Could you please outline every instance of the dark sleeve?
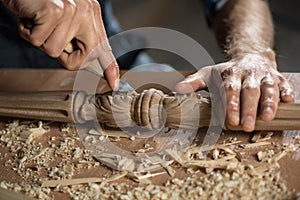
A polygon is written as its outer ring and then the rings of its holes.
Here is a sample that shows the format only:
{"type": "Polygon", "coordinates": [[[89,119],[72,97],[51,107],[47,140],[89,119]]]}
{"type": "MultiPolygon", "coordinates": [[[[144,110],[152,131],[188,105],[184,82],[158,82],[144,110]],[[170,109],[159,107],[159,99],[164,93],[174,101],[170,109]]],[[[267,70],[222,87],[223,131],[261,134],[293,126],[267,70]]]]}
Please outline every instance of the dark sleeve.
{"type": "Polygon", "coordinates": [[[20,36],[18,32],[18,17],[7,9],[0,1],[0,67],[3,68],[60,68],[62,67],[57,60],[50,57],[43,52],[37,48],[33,46],[22,38],[20,36]]]}
{"type": "MultiPolygon", "coordinates": [[[[56,58],[52,58],[36,47],[35,47],[28,42],[21,38],[18,32],[18,17],[7,9],[0,0],[0,68],[63,68],[63,67],[56,58]]],[[[104,24],[108,37],[110,37],[120,32],[121,30],[118,22],[113,14],[112,8],[110,2],[106,0],[99,0],[100,6],[101,4],[102,17],[104,24]]],[[[121,51],[128,52],[126,49],[132,49],[131,45],[134,45],[140,41],[140,39],[136,37],[132,37],[131,35],[125,35],[119,38],[119,42],[115,44],[111,44],[113,51],[121,51]]],[[[121,68],[126,68],[130,67],[135,60],[140,51],[141,50],[137,50],[122,54],[117,60],[121,68]]]]}
{"type": "MultiPolygon", "coordinates": [[[[143,37],[139,35],[131,33],[124,33],[113,39],[115,40],[113,40],[110,44],[115,55],[121,55],[118,57],[116,57],[117,61],[119,65],[120,69],[129,69],[131,68],[133,63],[135,62],[139,55],[143,50],[144,49],[138,49],[134,48],[137,47],[144,46],[140,44],[145,44],[145,41],[143,37]],[[132,50],[132,49],[136,49],[137,50],[132,50]]],[[[102,17],[103,21],[106,31],[107,35],[109,38],[121,32],[122,30],[120,26],[118,21],[114,15],[113,10],[111,4],[112,3],[107,0],[98,0],[101,6],[102,17]]]]}
{"type": "Polygon", "coordinates": [[[106,31],[108,37],[110,37],[122,31],[121,30],[121,29],[117,19],[116,18],[113,13],[113,10],[110,2],[106,0],[98,0],[98,1],[101,6],[102,18],[106,31]]]}
{"type": "Polygon", "coordinates": [[[227,1],[228,0],[202,0],[203,4],[204,4],[205,14],[208,24],[211,25],[212,23],[212,22],[219,11],[220,11],[227,1]]]}
{"type": "MultiPolygon", "coordinates": [[[[18,32],[18,17],[6,8],[0,0],[0,68],[64,68],[57,59],[51,57],[36,47],[35,47],[21,37],[18,32]]],[[[99,0],[101,7],[102,11],[102,15],[105,27],[108,37],[109,37],[118,33],[121,31],[120,27],[112,12],[111,6],[109,1],[103,0],[99,0]]]]}

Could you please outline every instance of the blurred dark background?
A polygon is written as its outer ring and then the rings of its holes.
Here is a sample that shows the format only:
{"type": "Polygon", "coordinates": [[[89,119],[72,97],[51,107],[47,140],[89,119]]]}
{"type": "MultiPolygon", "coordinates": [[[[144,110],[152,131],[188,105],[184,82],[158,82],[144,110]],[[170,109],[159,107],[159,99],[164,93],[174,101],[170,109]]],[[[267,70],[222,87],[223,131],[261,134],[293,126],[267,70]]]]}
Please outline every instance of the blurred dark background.
{"type": "MultiPolygon", "coordinates": [[[[111,0],[114,12],[124,30],[140,27],[145,27],[149,26],[169,28],[179,31],[191,37],[199,42],[208,52],[212,57],[216,63],[221,62],[223,57],[217,44],[213,33],[207,25],[201,0],[128,0],[124,1],[118,0],[111,0]]],[[[270,0],[269,2],[274,21],[276,33],[276,48],[279,71],[295,72],[299,72],[300,50],[300,0],[270,0]]],[[[189,70],[194,69],[185,60],[173,54],[158,50],[149,50],[148,52],[155,61],[159,63],[166,63],[171,65],[178,69],[185,69],[189,70]]]]}

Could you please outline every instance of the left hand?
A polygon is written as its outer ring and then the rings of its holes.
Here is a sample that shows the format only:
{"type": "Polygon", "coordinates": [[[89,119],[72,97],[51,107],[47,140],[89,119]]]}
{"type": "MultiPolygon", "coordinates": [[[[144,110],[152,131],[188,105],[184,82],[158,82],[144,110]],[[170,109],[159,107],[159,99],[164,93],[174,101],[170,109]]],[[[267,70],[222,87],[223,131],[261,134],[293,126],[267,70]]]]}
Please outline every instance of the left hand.
{"type": "Polygon", "coordinates": [[[2,3],[10,10],[20,17],[18,26],[20,35],[34,46],[38,47],[50,56],[59,60],[66,69],[73,70],[78,70],[84,62],[94,57],[98,57],[109,85],[113,90],[117,90],[119,81],[119,68],[115,58],[109,45],[102,17],[100,3],[96,0],[3,0],[2,3]],[[63,51],[71,42],[75,48],[70,52],[63,51]]]}
{"type": "Polygon", "coordinates": [[[274,119],[280,99],[284,102],[290,102],[294,101],[294,93],[292,87],[286,78],[277,71],[277,67],[275,59],[275,54],[270,49],[270,52],[262,53],[252,53],[240,55],[226,62],[215,65],[202,68],[194,74],[189,76],[183,81],[180,82],[176,85],[175,90],[180,93],[187,93],[206,88],[208,79],[212,76],[212,70],[213,68],[219,72],[222,78],[226,95],[226,119],[228,124],[234,126],[242,125],[244,131],[249,132],[253,131],[255,127],[255,122],[258,112],[262,120],[266,121],[270,121],[274,119]]]}

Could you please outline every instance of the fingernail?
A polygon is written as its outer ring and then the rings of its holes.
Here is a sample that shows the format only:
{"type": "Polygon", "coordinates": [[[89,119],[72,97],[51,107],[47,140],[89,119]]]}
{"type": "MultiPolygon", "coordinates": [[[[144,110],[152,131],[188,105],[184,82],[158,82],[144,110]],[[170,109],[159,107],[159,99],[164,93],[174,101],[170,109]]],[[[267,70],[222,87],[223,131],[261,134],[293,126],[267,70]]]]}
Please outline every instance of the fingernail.
{"type": "Polygon", "coordinates": [[[252,116],[248,116],[244,118],[243,117],[241,124],[244,130],[244,131],[249,132],[253,131],[255,127],[255,122],[252,116]]]}
{"type": "Polygon", "coordinates": [[[113,90],[116,91],[119,89],[119,79],[117,79],[116,81],[115,79],[114,86],[113,90]]]}
{"type": "Polygon", "coordinates": [[[239,113],[237,112],[233,112],[232,114],[231,112],[230,118],[229,116],[228,122],[230,125],[235,126],[239,125],[239,119],[240,121],[239,117],[239,113]]]}
{"type": "Polygon", "coordinates": [[[281,97],[284,102],[293,102],[295,98],[293,93],[289,94],[282,94],[281,97]]]}
{"type": "Polygon", "coordinates": [[[262,119],[265,121],[271,121],[273,118],[274,112],[272,108],[268,106],[266,107],[264,107],[262,113],[262,119]]]}
{"type": "Polygon", "coordinates": [[[113,72],[115,79],[114,86],[113,90],[116,91],[119,89],[119,70],[118,65],[115,65],[114,70],[114,74],[113,72]]]}

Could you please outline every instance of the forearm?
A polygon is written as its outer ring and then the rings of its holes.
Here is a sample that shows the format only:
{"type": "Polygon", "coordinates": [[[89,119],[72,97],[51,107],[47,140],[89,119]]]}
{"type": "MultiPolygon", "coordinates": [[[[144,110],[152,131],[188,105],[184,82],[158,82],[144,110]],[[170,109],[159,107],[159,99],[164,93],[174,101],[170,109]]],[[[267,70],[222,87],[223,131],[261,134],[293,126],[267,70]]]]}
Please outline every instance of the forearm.
{"type": "Polygon", "coordinates": [[[212,26],[216,33],[218,40],[229,60],[218,64],[202,68],[197,72],[176,85],[176,91],[180,93],[186,93],[206,88],[211,76],[213,80],[217,79],[216,84],[221,83],[215,73],[219,72],[222,82],[220,86],[225,93],[224,97],[226,116],[226,123],[232,126],[242,125],[244,131],[250,132],[255,129],[255,120],[258,115],[262,120],[267,121],[274,119],[280,99],[285,102],[291,102],[294,98],[294,94],[290,84],[286,78],[276,70],[275,54],[272,49],[274,36],[273,26],[270,12],[267,3],[262,0],[229,0],[226,4],[214,19],[212,26]]]}
{"type": "Polygon", "coordinates": [[[274,34],[273,25],[271,17],[270,11],[266,2],[262,0],[229,0],[224,7],[216,17],[213,23],[213,28],[218,40],[226,55],[230,59],[236,57],[243,54],[265,52],[273,48],[274,40],[274,34]]]}

